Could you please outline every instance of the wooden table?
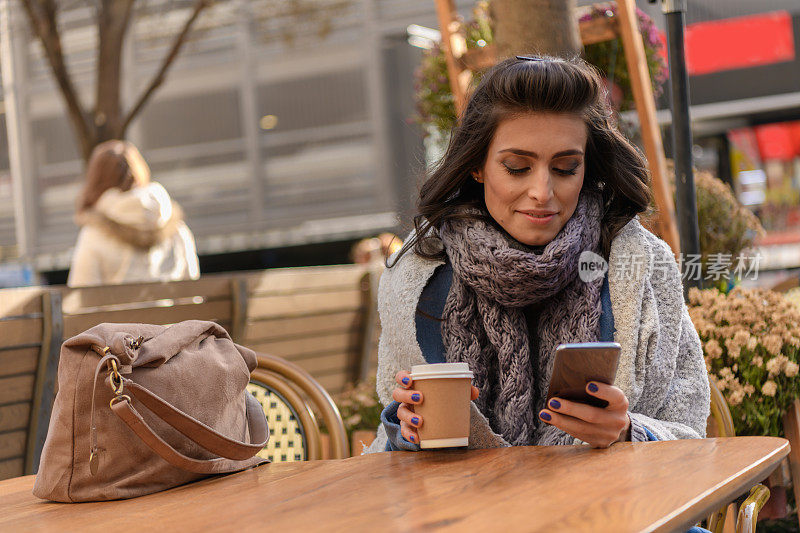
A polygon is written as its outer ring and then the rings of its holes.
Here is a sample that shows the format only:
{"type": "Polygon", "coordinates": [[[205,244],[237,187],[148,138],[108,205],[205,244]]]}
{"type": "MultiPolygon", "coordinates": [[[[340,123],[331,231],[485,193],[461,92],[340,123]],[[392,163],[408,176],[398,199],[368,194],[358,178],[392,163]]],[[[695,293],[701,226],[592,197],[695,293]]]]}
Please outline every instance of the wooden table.
{"type": "Polygon", "coordinates": [[[341,460],[267,465],[233,475],[211,479],[132,500],[78,504],[59,504],[40,501],[31,495],[33,476],[0,481],[0,531],[231,531],[242,530],[282,532],[299,531],[615,531],[681,531],[767,477],[789,451],[787,440],[767,437],[740,437],[686,441],[617,444],[603,451],[577,446],[383,453],[341,460]]]}

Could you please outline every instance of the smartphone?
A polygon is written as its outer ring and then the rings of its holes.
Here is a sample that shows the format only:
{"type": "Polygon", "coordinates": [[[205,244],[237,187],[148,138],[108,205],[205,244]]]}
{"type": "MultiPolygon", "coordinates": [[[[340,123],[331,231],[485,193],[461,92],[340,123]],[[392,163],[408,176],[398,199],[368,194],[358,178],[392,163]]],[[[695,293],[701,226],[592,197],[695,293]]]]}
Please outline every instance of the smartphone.
{"type": "Polygon", "coordinates": [[[554,365],[546,400],[555,397],[603,408],[608,406],[608,402],[592,396],[586,392],[586,386],[589,381],[594,381],[613,385],[617,369],[621,348],[620,344],[613,342],[588,342],[582,343],[561,344],[557,347],[554,365]]]}

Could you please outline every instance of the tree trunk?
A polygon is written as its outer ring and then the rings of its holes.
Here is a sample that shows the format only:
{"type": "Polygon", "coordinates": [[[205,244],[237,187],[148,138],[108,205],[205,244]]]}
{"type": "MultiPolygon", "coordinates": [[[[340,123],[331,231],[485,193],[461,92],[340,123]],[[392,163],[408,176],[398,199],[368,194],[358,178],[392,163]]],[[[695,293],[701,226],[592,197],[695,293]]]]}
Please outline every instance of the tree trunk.
{"type": "Polygon", "coordinates": [[[134,0],[103,0],[98,13],[98,50],[96,96],[96,101],[93,117],[94,125],[96,129],[95,138],[96,143],[123,137],[122,125],[124,119],[122,110],[121,93],[122,49],[129,22],[134,0]]]}
{"type": "Polygon", "coordinates": [[[543,54],[564,57],[570,57],[578,55],[581,49],[581,44],[577,21],[574,14],[577,0],[493,0],[490,5],[491,15],[494,25],[494,36],[500,58],[508,57],[512,55],[530,55],[543,54]]]}
{"type": "Polygon", "coordinates": [[[19,0],[26,12],[32,30],[42,44],[47,59],[64,100],[84,161],[88,161],[94,146],[109,139],[124,139],[127,127],[143,108],[153,94],[163,83],[170,68],[186,41],[197,18],[211,4],[213,0],[196,0],[190,15],[177,35],[157,72],[127,114],[122,110],[121,93],[122,47],[129,27],[135,0],[100,0],[97,7],[98,19],[98,51],[95,106],[92,114],[86,113],[67,69],[57,22],[58,0],[19,0]]]}

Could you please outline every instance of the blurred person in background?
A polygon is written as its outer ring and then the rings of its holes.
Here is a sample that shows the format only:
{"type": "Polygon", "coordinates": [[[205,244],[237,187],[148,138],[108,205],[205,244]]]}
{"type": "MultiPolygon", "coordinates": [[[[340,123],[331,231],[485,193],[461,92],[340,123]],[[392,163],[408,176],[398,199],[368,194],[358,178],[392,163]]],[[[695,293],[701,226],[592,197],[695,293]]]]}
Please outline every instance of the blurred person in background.
{"type": "Polygon", "coordinates": [[[199,278],[199,266],[193,234],[185,223],[182,209],[172,201],[163,186],[151,180],[150,169],[136,147],[127,141],[111,140],[98,145],[94,150],[89,161],[84,189],[79,200],[76,221],[81,228],[74,251],[67,284],[72,287],[156,281],[168,281],[199,278]]]}
{"type": "Polygon", "coordinates": [[[350,253],[352,261],[357,264],[384,264],[386,259],[392,255],[402,247],[403,241],[398,237],[392,233],[384,232],[375,237],[362,239],[353,246],[350,253]]]}

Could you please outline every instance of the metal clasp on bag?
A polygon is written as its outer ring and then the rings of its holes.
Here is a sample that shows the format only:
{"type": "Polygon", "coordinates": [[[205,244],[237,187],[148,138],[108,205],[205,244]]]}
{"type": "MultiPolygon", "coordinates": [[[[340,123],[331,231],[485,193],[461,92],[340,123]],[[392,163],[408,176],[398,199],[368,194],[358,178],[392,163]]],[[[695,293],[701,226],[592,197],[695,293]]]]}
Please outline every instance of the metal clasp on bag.
{"type": "MultiPolygon", "coordinates": [[[[118,361],[114,355],[112,354],[110,359],[106,362],[109,367],[109,380],[112,391],[115,395],[120,395],[123,391],[123,379],[119,369],[118,361]]],[[[111,350],[109,346],[105,346],[101,348],[97,345],[93,345],[92,349],[101,356],[101,358],[111,355],[111,350]]],[[[137,348],[140,343],[141,343],[142,337],[133,341],[137,348]]]]}
{"type": "Polygon", "coordinates": [[[121,395],[124,389],[122,377],[119,371],[116,359],[111,359],[110,361],[111,367],[109,377],[111,388],[114,393],[117,397],[121,395]]]}
{"type": "Polygon", "coordinates": [[[125,394],[120,394],[111,399],[109,403],[109,407],[113,407],[114,404],[120,401],[124,401],[131,402],[131,397],[125,394]]]}
{"type": "Polygon", "coordinates": [[[144,340],[144,336],[139,336],[138,338],[134,340],[131,344],[131,348],[134,349],[139,349],[141,345],[144,340]]]}

